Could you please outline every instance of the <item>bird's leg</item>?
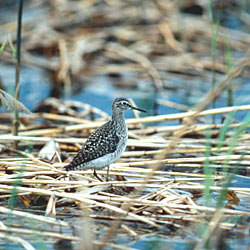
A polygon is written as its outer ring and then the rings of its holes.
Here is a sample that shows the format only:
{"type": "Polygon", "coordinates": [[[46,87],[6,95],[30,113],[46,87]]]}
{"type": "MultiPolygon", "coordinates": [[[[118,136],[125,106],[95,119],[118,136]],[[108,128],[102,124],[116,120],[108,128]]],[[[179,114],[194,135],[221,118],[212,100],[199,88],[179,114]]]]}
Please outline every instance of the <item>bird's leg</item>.
{"type": "Polygon", "coordinates": [[[110,181],[109,180],[109,166],[108,164],[107,169],[106,182],[110,181]]]}
{"type": "Polygon", "coordinates": [[[94,168],[94,173],[93,173],[96,178],[100,181],[103,182],[101,178],[97,175],[96,170],[94,168]]]}

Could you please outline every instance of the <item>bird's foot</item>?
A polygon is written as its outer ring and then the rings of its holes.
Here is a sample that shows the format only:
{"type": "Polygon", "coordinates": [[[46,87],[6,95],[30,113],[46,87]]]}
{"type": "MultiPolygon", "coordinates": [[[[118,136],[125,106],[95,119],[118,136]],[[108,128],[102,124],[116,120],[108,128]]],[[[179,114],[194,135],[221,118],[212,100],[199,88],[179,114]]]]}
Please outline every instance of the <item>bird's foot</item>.
{"type": "Polygon", "coordinates": [[[97,174],[95,169],[94,168],[94,173],[93,173],[96,178],[101,182],[103,182],[103,181],[97,174]]]}

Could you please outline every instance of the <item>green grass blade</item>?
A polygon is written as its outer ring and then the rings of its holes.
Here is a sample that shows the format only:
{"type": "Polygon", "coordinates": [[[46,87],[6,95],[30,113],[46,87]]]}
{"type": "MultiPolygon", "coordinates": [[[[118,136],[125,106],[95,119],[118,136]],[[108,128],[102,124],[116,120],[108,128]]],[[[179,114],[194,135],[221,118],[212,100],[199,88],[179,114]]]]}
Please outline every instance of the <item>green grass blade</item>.
{"type": "Polygon", "coordinates": [[[2,44],[0,48],[0,55],[2,53],[6,45],[6,39],[2,44]]]}
{"type": "Polygon", "coordinates": [[[209,206],[210,202],[211,194],[211,187],[213,184],[213,180],[212,176],[213,176],[215,170],[212,168],[210,166],[209,156],[211,155],[211,132],[209,131],[207,131],[206,136],[206,148],[205,155],[206,159],[204,163],[203,170],[205,175],[205,179],[204,183],[205,187],[203,192],[206,206],[209,206]]]}

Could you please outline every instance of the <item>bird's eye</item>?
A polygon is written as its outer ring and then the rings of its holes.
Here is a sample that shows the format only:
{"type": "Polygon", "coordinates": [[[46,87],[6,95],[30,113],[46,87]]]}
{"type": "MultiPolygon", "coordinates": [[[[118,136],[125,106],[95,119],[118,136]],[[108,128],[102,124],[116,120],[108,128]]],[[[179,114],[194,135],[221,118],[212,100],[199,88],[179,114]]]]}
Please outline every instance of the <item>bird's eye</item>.
{"type": "Polygon", "coordinates": [[[122,105],[126,106],[128,104],[125,102],[123,102],[122,105]]]}

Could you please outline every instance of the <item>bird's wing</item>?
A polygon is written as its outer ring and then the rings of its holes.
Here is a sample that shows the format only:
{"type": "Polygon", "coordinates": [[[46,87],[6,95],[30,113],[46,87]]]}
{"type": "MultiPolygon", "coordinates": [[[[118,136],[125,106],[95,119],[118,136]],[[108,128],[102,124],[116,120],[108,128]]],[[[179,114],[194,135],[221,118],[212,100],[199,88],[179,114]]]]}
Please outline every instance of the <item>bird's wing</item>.
{"type": "Polygon", "coordinates": [[[80,164],[81,165],[83,166],[85,162],[86,163],[92,160],[96,159],[105,155],[105,154],[112,153],[116,150],[117,145],[119,142],[119,138],[114,130],[112,130],[112,126],[111,121],[109,121],[99,128],[94,131],[87,140],[83,147],[77,154],[70,163],[70,164],[65,167],[66,170],[73,170],[77,168],[81,168],[80,164]]]}

